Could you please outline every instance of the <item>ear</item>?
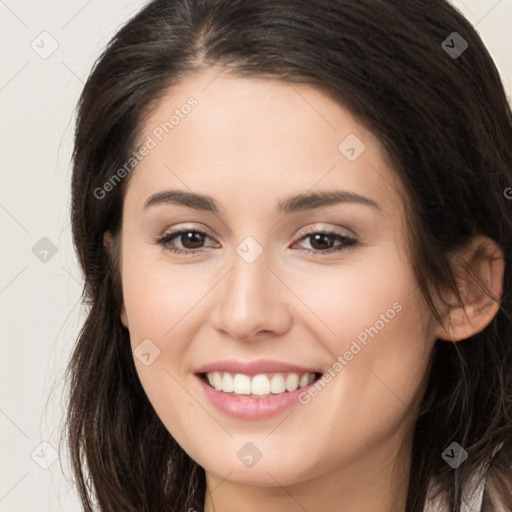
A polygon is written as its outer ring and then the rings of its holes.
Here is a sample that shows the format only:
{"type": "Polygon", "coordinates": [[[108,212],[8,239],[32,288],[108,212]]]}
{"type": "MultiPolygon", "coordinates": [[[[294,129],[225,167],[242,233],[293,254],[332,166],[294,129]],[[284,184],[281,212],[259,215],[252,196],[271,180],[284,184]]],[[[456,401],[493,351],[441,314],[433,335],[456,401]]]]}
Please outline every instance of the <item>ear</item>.
{"type": "MultiPolygon", "coordinates": [[[[106,231],[103,236],[103,244],[108,254],[109,252],[109,255],[112,249],[112,237],[110,232],[106,231]]],[[[128,321],[124,304],[121,307],[121,312],[120,316],[122,324],[127,328],[128,328],[128,321]]]]}
{"type": "Polygon", "coordinates": [[[461,295],[463,306],[461,306],[455,294],[450,292],[443,318],[443,326],[438,325],[437,332],[438,338],[450,341],[458,341],[466,339],[482,331],[491,321],[498,312],[503,291],[503,281],[505,264],[502,251],[492,239],[481,235],[476,235],[470,243],[451,257],[455,279],[461,295]]]}

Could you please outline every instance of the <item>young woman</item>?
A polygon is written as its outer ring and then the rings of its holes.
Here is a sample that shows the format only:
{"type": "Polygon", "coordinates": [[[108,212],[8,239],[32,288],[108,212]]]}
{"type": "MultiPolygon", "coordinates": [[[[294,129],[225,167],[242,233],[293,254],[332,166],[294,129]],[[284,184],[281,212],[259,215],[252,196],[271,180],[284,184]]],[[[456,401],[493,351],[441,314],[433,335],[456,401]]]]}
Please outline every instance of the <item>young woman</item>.
{"type": "Polygon", "coordinates": [[[97,63],[84,88],[78,109],[72,185],[72,223],[75,246],[85,277],[84,298],[90,309],[69,365],[68,441],[83,510],[150,512],[321,511],[328,512],[511,511],[512,502],[512,115],[494,63],[470,23],[444,0],[342,0],[154,0],[117,33],[97,63]]]}

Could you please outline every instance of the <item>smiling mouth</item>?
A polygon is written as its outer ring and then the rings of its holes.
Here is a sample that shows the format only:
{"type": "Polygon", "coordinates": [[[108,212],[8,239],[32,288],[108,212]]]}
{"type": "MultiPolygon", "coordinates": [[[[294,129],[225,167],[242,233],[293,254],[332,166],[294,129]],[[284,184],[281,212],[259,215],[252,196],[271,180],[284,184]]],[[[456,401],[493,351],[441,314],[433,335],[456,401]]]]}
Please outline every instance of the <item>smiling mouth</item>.
{"type": "Polygon", "coordinates": [[[274,396],[293,392],[309,385],[321,378],[322,374],[318,372],[297,373],[291,372],[262,373],[254,375],[248,375],[241,373],[234,373],[222,371],[212,371],[214,372],[201,373],[197,375],[208,385],[216,390],[224,393],[236,396],[243,396],[253,398],[266,398],[274,396]]]}

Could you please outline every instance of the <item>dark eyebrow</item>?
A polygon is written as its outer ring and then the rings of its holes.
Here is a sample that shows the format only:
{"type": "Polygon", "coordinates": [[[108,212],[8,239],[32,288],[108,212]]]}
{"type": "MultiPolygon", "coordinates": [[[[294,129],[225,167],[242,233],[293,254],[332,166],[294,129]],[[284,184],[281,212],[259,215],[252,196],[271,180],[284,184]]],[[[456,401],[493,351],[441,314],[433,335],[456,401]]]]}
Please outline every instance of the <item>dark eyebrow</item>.
{"type": "Polygon", "coordinates": [[[312,209],[339,203],[350,203],[361,204],[375,208],[380,210],[381,208],[374,200],[352,192],[336,190],[327,192],[300,194],[288,199],[279,205],[279,212],[290,213],[299,211],[312,209]]]}
{"type": "Polygon", "coordinates": [[[149,197],[144,204],[144,209],[157,205],[170,203],[189,207],[198,210],[203,210],[215,213],[219,213],[219,209],[215,200],[208,196],[177,190],[171,190],[156,193],[149,197]]]}
{"type": "MultiPolygon", "coordinates": [[[[331,191],[327,192],[300,194],[290,198],[279,204],[278,212],[289,213],[313,209],[338,203],[353,203],[366,205],[380,210],[380,206],[372,199],[360,195],[352,192],[344,191],[331,191]]],[[[189,207],[198,210],[202,210],[218,214],[220,210],[216,201],[212,198],[208,196],[179,190],[169,190],[154,194],[147,199],[144,205],[144,209],[157,205],[170,203],[189,207]]]]}

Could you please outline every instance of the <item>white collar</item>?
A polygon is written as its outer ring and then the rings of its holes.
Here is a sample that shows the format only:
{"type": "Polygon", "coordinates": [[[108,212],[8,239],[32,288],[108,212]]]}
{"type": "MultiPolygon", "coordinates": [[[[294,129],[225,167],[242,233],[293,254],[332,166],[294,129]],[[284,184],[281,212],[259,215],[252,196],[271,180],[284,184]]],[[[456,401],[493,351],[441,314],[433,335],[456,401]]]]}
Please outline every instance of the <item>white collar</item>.
{"type": "MultiPolygon", "coordinates": [[[[462,503],[460,512],[480,512],[481,510],[485,486],[485,482],[483,466],[481,466],[480,470],[473,473],[467,483],[462,495],[462,503]]],[[[428,488],[426,503],[423,512],[450,512],[446,491],[438,494],[434,497],[439,485],[434,482],[428,488]]]]}
{"type": "MultiPolygon", "coordinates": [[[[483,497],[485,486],[485,475],[487,467],[485,464],[481,464],[479,468],[472,473],[462,493],[462,499],[461,512],[480,512],[482,507],[483,497]]],[[[438,491],[439,483],[435,481],[428,486],[426,503],[423,512],[450,512],[448,502],[446,491],[441,493],[434,497],[434,494],[438,491]]],[[[502,447],[505,443],[502,442],[494,448],[491,456],[491,460],[502,447]]]]}

